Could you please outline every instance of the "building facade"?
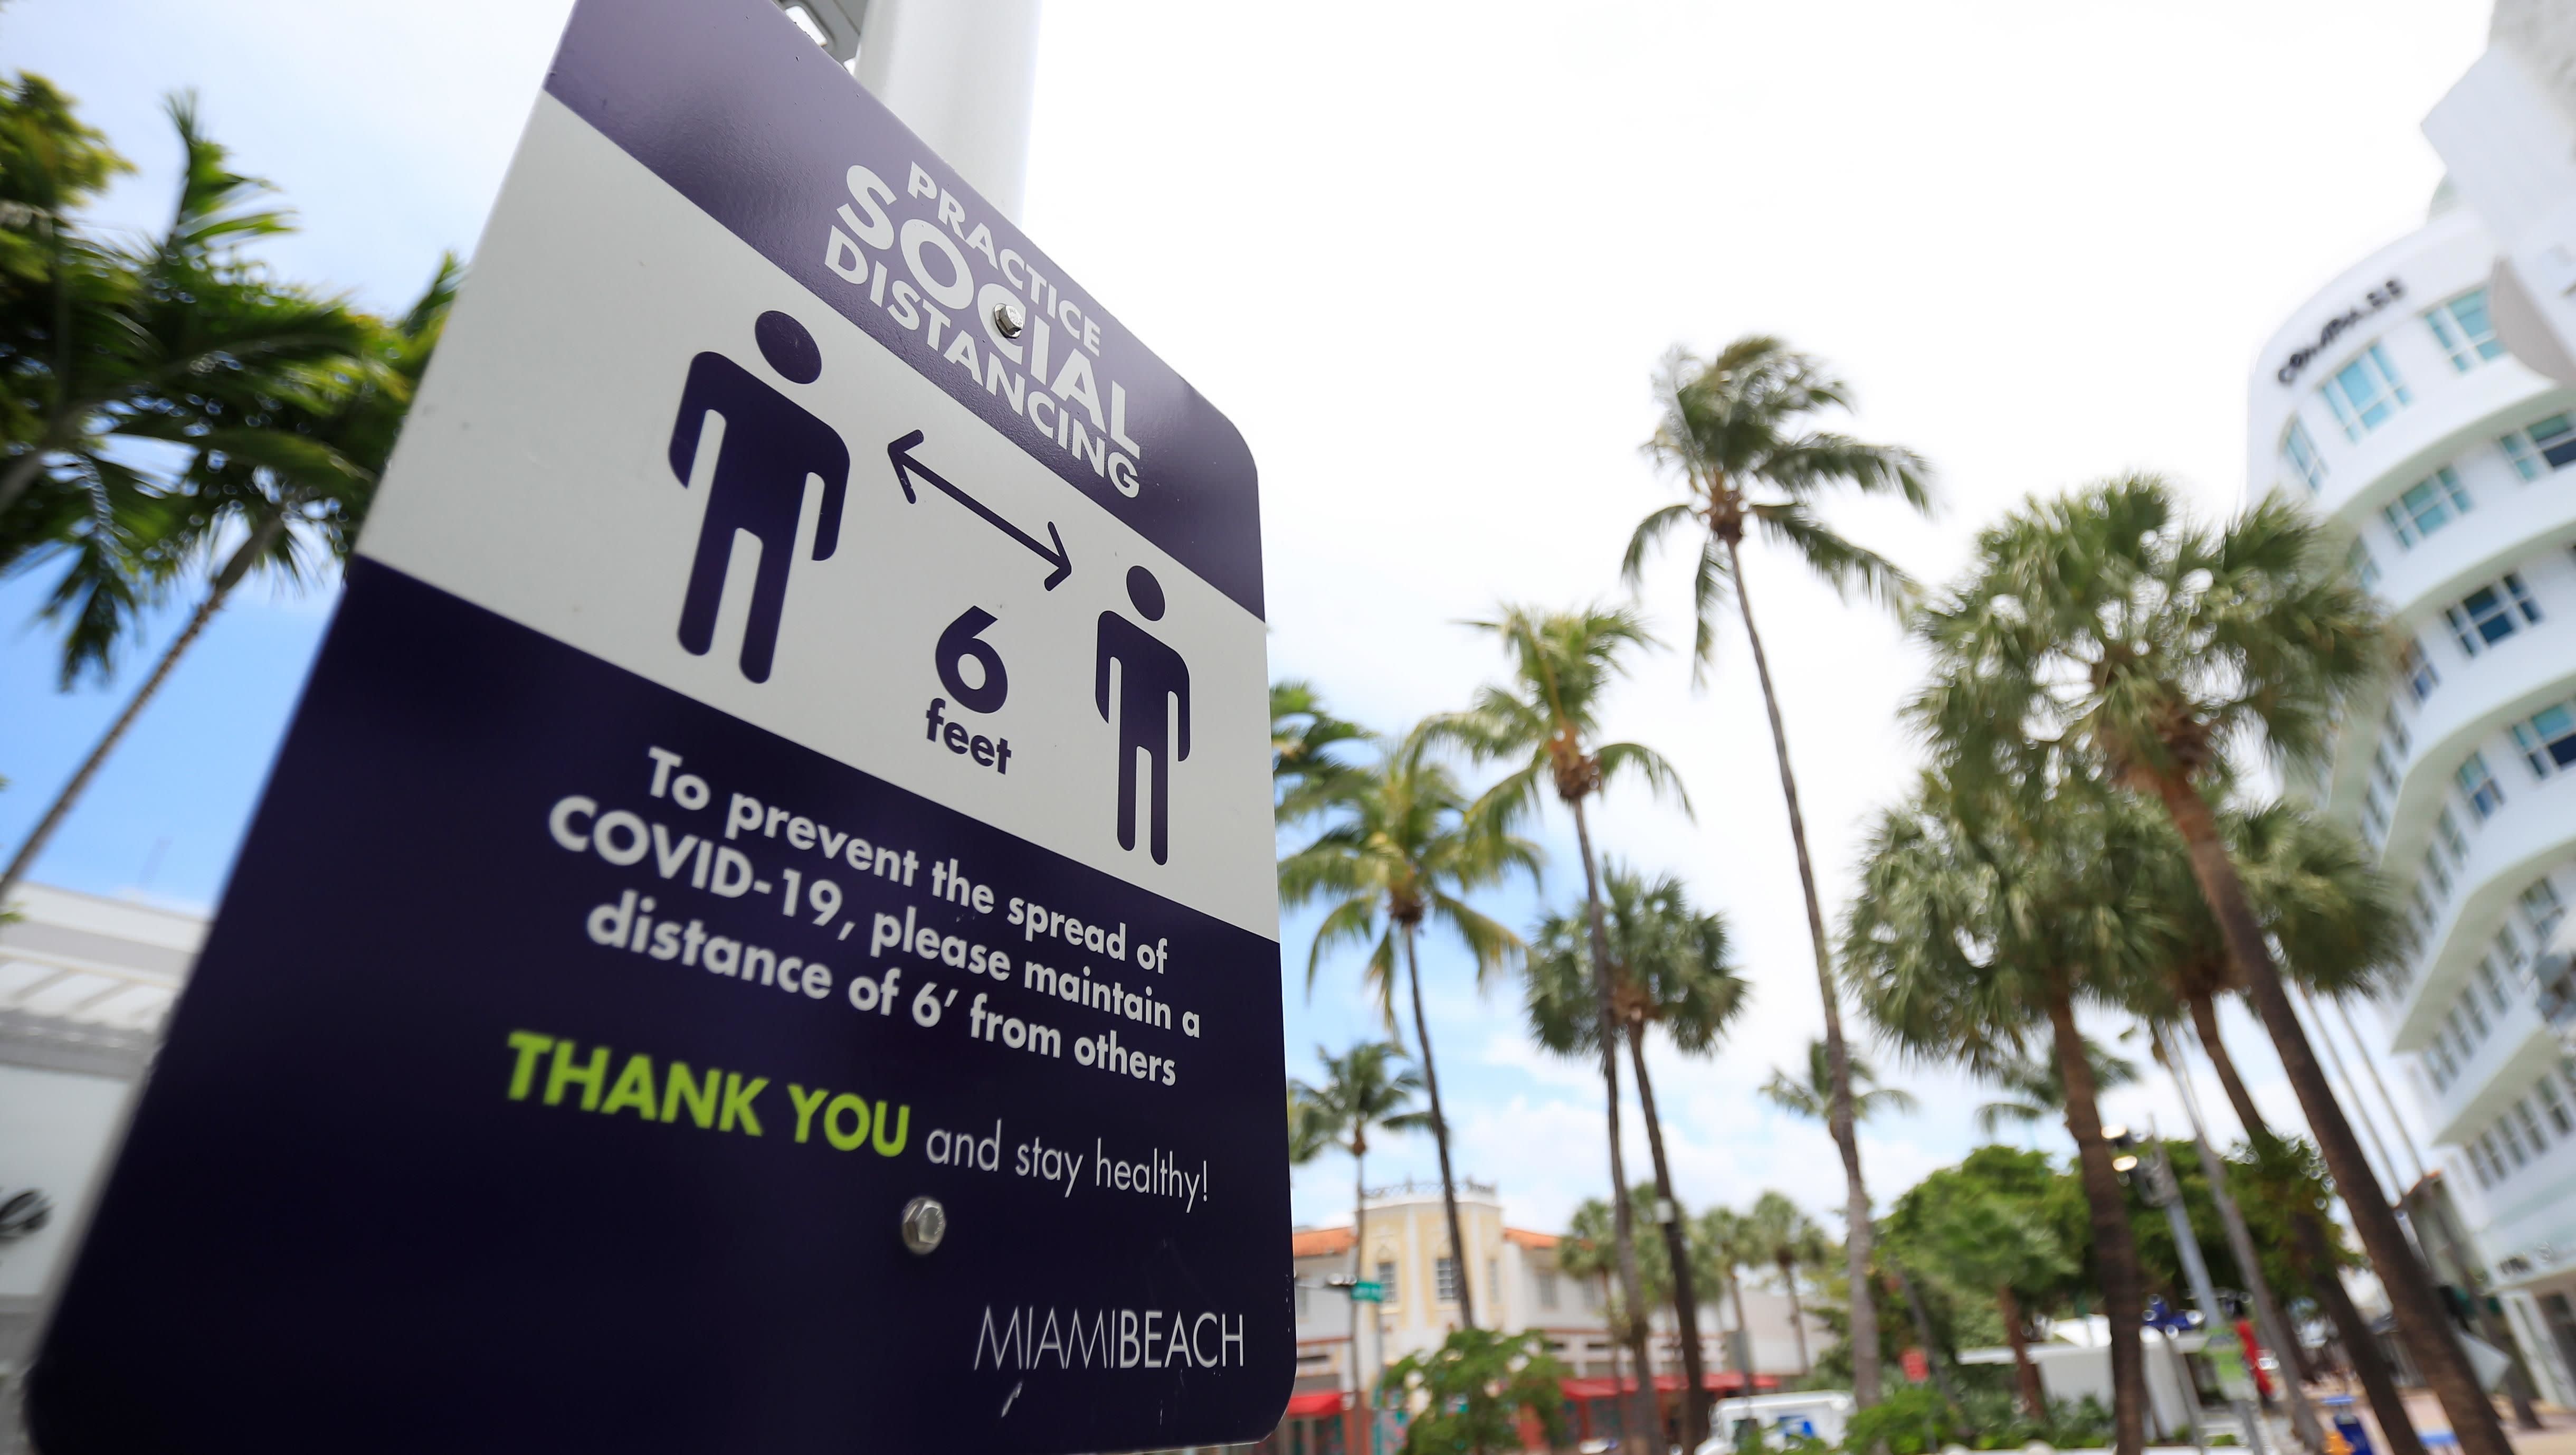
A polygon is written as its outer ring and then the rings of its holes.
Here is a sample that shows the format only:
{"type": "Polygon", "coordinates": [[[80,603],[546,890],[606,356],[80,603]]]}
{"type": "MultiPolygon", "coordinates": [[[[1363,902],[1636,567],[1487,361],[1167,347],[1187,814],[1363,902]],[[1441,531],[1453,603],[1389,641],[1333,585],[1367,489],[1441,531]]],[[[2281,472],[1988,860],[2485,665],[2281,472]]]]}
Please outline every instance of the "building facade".
{"type": "MultiPolygon", "coordinates": [[[[1451,1260],[1440,1187],[1409,1185],[1371,1192],[1362,1205],[1365,1248],[1355,1262],[1351,1225],[1298,1229],[1292,1236],[1297,1324],[1297,1374],[1287,1420],[1269,1446],[1281,1455],[1332,1455],[1350,1448],[1365,1424],[1358,1394],[1374,1384],[1380,1368],[1433,1347],[1461,1325],[1456,1280],[1463,1274],[1480,1326],[1509,1331],[1540,1330],[1570,1373],[1566,1394],[1578,1427],[1587,1433],[1615,1433],[1614,1362],[1623,1378],[1637,1376],[1623,1350],[1614,1353],[1605,1315],[1608,1291],[1601,1277],[1569,1275],[1559,1268],[1560,1235],[1508,1226],[1495,1188],[1469,1180],[1460,1183],[1461,1234],[1469,1253],[1462,1269],[1451,1260]],[[1354,1276],[1382,1287],[1383,1303],[1353,1301],[1344,1290],[1354,1276]]],[[[1740,1292],[1747,1337],[1737,1338],[1734,1297],[1703,1289],[1700,1339],[1704,1365],[1721,1391],[1740,1389],[1744,1380],[1729,1348],[1745,1348],[1757,1391],[1797,1382],[1833,1337],[1812,1315],[1793,1322],[1791,1298],[1768,1269],[1749,1271],[1740,1292]]],[[[1668,1309],[1656,1323],[1649,1343],[1658,1385],[1679,1391],[1680,1344],[1668,1309]]]]}
{"type": "MultiPolygon", "coordinates": [[[[2568,974],[2576,891],[2576,396],[2511,265],[2531,189],[2559,184],[2498,167],[2484,149],[2525,143],[2490,126],[2499,78],[2523,105],[2515,120],[2564,154],[2576,139],[2567,68],[2533,58],[2529,5],[2499,5],[2492,50],[2425,124],[2450,170],[2424,226],[2347,268],[2280,326],[2254,364],[2249,393],[2249,485],[2312,506],[2355,576],[2382,600],[2397,627],[2395,669],[2378,691],[2347,709],[2331,764],[2315,781],[2291,785],[2361,831],[2404,902],[2415,942],[2400,980],[2382,999],[2362,1053],[2401,1067],[2444,1183],[2546,1397],[2576,1404],[2576,1067],[2561,1029],[2576,1025],[2576,988],[2568,974]]],[[[2411,1166],[2385,1168],[2395,1190],[2413,1179],[2411,1166]]]]}
{"type": "Polygon", "coordinates": [[[41,1300],[66,1259],[124,1123],[127,1107],[205,934],[205,921],[192,915],[28,884],[12,900],[19,917],[0,926],[0,1452],[9,1449],[16,1429],[17,1378],[31,1352],[41,1300]]]}

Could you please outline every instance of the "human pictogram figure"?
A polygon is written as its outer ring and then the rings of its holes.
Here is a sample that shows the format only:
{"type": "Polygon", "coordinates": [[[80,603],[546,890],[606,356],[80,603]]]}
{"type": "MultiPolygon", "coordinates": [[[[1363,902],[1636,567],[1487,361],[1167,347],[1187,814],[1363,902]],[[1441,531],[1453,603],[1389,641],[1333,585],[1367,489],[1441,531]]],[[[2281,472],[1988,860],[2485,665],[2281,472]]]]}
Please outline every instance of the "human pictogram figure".
{"type": "MultiPolygon", "coordinates": [[[[1141,751],[1151,763],[1149,849],[1156,864],[1168,862],[1168,765],[1188,757],[1190,749],[1189,672],[1178,651],[1115,611],[1103,611],[1098,624],[1096,703],[1104,721],[1113,721],[1118,748],[1117,831],[1120,848],[1132,851],[1136,843],[1137,758],[1141,751]],[[1119,667],[1118,707],[1113,719],[1110,698],[1112,663],[1119,667]],[[1177,717],[1177,752],[1172,752],[1172,722],[1177,717]]],[[[1137,611],[1148,621],[1161,620],[1167,606],[1162,588],[1150,571],[1139,565],[1127,573],[1128,594],[1137,611]]]]}
{"type": "MultiPolygon", "coordinates": [[[[669,449],[670,465],[685,487],[691,478],[708,415],[722,419],[722,432],[679,626],[679,642],[694,656],[710,651],[735,534],[748,531],[759,543],[759,557],[740,657],[741,672],[757,683],[770,676],[802,502],[809,477],[820,480],[823,490],[812,555],[818,561],[830,558],[836,548],[849,474],[849,453],[837,431],[784,393],[720,352],[701,352],[691,362],[669,449]]],[[[761,314],[753,328],[760,353],[776,373],[794,384],[811,384],[821,373],[820,349],[806,328],[784,312],[761,314]]]]}

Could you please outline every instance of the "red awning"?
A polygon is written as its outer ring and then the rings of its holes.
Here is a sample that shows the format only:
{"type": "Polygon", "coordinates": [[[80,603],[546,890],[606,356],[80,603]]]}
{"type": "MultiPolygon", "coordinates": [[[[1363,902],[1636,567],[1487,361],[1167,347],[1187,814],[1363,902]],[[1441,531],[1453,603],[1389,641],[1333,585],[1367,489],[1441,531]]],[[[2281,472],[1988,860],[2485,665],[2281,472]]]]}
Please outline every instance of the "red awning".
{"type": "Polygon", "coordinates": [[[1343,1408],[1344,1395],[1335,1389],[1294,1394],[1290,1398],[1282,1418],[1306,1418],[1339,1414],[1343,1408]]]}

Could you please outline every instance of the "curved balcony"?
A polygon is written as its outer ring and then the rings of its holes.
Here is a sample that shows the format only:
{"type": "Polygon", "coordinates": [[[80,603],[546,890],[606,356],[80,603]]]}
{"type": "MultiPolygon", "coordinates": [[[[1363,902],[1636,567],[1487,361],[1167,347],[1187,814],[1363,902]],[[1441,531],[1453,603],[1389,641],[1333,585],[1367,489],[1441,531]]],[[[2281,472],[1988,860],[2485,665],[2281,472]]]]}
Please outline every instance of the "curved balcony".
{"type": "Polygon", "coordinates": [[[2501,485],[2490,476],[2481,480],[2472,511],[2410,549],[2392,555],[2378,542],[2381,577],[2373,590],[2405,624],[2422,631],[2442,631],[2442,608],[2533,554],[2576,542],[2576,469],[2562,469],[2527,482],[2505,471],[2501,485]]]}
{"type": "Polygon", "coordinates": [[[2475,1138],[2540,1077],[2554,1069],[2562,1052],[2556,1034],[2527,998],[2502,1013],[2490,1013],[2491,1032],[2426,1109],[2435,1144],[2458,1145],[2475,1138]]]}
{"type": "MultiPolygon", "coordinates": [[[[2413,1052],[2424,1049],[2521,891],[2546,870],[2576,856],[2576,773],[2562,773],[2536,783],[2525,773],[2513,773],[2505,781],[2507,796],[2503,807],[2472,834],[2468,856],[2454,873],[2455,895],[2423,941],[2430,949],[2404,993],[2384,1012],[2392,1050],[2413,1052]]],[[[2399,884],[2410,883],[2418,858],[2388,859],[2399,884]]]]}
{"type": "MultiPolygon", "coordinates": [[[[2381,860],[2400,881],[2408,881],[2427,844],[2437,813],[2453,794],[2455,771],[2472,750],[2483,749],[2511,723],[2569,696],[2576,682],[2576,604],[2554,599],[2543,607],[2549,614],[2542,622],[2482,651],[2476,659],[2440,662],[2441,683],[2408,723],[2413,742],[2389,815],[2381,860]]],[[[2529,817],[2516,811],[2535,794],[2548,794],[2576,775],[2559,774],[2538,783],[2517,770],[2521,755],[2508,748],[2487,751],[2488,764],[2505,789],[2505,805],[2485,826],[2487,836],[2508,821],[2529,817]]],[[[2349,750],[2366,758],[2376,739],[2356,734],[2349,750]]],[[[2576,829],[2576,806],[2558,809],[2576,829]]],[[[2448,632],[2446,624],[2425,630],[2448,632]]]]}

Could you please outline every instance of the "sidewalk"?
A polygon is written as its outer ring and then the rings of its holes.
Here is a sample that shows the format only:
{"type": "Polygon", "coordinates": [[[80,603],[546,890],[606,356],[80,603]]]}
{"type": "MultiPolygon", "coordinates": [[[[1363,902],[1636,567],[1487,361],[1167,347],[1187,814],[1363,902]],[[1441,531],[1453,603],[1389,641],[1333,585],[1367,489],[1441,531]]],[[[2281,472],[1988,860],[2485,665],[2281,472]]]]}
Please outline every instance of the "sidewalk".
{"type": "MultiPolygon", "coordinates": [[[[2507,1403],[2497,1400],[2498,1416],[2517,1455],[2576,1455],[2576,1413],[2545,1402],[2536,1406],[2544,1428],[2534,1431],[2518,1429],[2507,1403]]],[[[2429,1442],[2437,1432],[2447,1435],[2451,1425],[2431,1393],[2415,1390],[2404,1393],[2404,1403],[2417,1432],[2429,1442]]],[[[2376,1419],[2370,1414],[2367,1400],[2356,1397],[2355,1407],[2379,1455],[2386,1455],[2388,1448],[2376,1419]]],[[[2432,1455],[2457,1448],[2446,1444],[2435,1448],[2432,1455]]],[[[2311,1399],[2324,1397],[2327,1391],[2311,1389],[2311,1399]]]]}

